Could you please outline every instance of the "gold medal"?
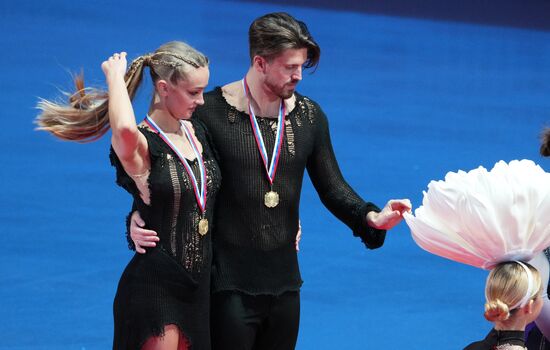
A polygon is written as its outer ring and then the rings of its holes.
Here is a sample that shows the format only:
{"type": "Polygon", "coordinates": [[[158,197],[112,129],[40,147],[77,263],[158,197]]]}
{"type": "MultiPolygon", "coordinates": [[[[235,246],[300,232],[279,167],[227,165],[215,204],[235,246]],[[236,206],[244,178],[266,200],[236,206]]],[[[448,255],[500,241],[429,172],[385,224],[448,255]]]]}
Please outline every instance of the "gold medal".
{"type": "Polygon", "coordinates": [[[270,191],[266,193],[264,197],[264,202],[265,206],[269,208],[273,208],[277,206],[279,203],[279,197],[278,193],[273,191],[270,191]]]}
{"type": "Polygon", "coordinates": [[[198,224],[198,231],[201,236],[203,236],[207,234],[209,228],[208,221],[206,218],[201,218],[198,224]]]}

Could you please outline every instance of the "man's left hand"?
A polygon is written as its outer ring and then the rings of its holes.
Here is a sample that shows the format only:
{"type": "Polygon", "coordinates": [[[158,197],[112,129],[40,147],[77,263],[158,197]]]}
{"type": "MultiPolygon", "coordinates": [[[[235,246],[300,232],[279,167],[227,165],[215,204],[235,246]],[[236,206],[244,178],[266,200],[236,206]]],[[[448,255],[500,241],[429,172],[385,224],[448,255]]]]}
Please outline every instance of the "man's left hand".
{"type": "Polygon", "coordinates": [[[372,211],[367,214],[367,221],[368,225],[374,228],[384,230],[388,230],[392,228],[398,224],[403,218],[403,214],[406,212],[411,212],[412,207],[411,203],[409,199],[393,199],[388,201],[384,207],[381,212],[377,213],[372,211]]]}

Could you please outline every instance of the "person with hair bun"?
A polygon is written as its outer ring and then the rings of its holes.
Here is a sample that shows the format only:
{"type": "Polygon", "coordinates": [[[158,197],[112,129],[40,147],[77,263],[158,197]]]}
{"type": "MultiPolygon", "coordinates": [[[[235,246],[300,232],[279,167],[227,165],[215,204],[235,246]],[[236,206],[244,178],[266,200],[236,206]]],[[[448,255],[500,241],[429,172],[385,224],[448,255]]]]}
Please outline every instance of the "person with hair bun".
{"type": "Polygon", "coordinates": [[[490,273],[487,279],[485,291],[486,299],[484,316],[487,320],[494,323],[494,327],[485,339],[468,345],[464,350],[516,350],[525,349],[524,333],[526,325],[536,319],[542,308],[542,295],[543,287],[539,272],[532,266],[527,263],[513,261],[498,264],[490,273]]]}
{"type": "Polygon", "coordinates": [[[48,131],[60,139],[81,142],[95,141],[111,129],[111,161],[116,170],[116,182],[131,194],[135,204],[147,221],[147,227],[158,232],[157,245],[145,254],[136,254],[128,264],[119,282],[114,304],[114,334],[113,349],[205,350],[210,350],[210,287],[212,251],[209,224],[212,220],[214,200],[221,182],[220,171],[207,137],[206,128],[199,120],[190,119],[196,107],[204,103],[203,92],[209,80],[208,58],[184,42],[165,43],[154,52],[136,58],[127,70],[126,52],[116,53],[101,64],[108,87],[108,92],[84,87],[82,76],[76,79],[77,90],[66,104],[43,100],[37,105],[41,112],[37,119],[38,129],[48,131]],[[145,68],[148,68],[154,85],[154,92],[147,117],[138,126],[131,102],[141,82],[145,68]]]}
{"type": "Polygon", "coordinates": [[[522,159],[508,162],[498,161],[490,171],[482,166],[469,171],[448,172],[443,180],[431,181],[423,196],[423,203],[413,214],[406,214],[405,219],[417,244],[427,251],[450,260],[492,271],[487,279],[486,294],[487,301],[485,317],[495,324],[495,329],[482,341],[470,345],[467,349],[515,349],[507,344],[523,349],[525,344],[524,333],[527,323],[532,322],[541,312],[546,295],[541,295],[542,286],[547,287],[548,265],[543,252],[550,244],[550,175],[532,160],[522,159]],[[546,264],[546,268],[538,268],[546,264]]]}

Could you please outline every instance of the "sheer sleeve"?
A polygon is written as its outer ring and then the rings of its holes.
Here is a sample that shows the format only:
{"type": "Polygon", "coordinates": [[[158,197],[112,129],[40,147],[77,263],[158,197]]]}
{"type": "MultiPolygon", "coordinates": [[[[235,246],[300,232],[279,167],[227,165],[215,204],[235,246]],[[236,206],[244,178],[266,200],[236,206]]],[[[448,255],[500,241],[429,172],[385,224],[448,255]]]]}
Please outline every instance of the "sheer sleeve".
{"type": "Polygon", "coordinates": [[[374,249],[382,246],[385,239],[386,231],[373,228],[368,225],[366,218],[368,212],[372,211],[379,212],[379,208],[372,203],[364,201],[348,184],[343,177],[334,154],[329,133],[328,122],[326,116],[317,104],[312,104],[316,118],[316,131],[314,150],[308,159],[307,166],[308,173],[315,188],[322,202],[330,212],[352,229],[354,236],[360,237],[367,248],[374,249]]]}

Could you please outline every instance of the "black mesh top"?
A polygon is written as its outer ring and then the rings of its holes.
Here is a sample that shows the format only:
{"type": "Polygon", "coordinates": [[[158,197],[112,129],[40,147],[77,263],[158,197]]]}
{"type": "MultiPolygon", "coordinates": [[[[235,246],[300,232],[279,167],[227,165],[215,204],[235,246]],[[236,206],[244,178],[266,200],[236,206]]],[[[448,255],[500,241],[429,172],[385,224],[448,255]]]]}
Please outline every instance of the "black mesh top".
{"type": "MultiPolygon", "coordinates": [[[[379,210],[374,204],[363,201],[344,180],[337,164],[330,140],[327,118],[317,103],[304,96],[297,94],[296,106],[287,116],[284,139],[273,188],[280,195],[280,203],[274,208],[267,208],[264,204],[264,196],[270,189],[264,166],[253,135],[248,114],[239,111],[227,103],[219,87],[205,95],[205,104],[197,110],[194,115],[206,124],[214,147],[223,177],[222,185],[216,201],[213,238],[214,259],[212,268],[213,280],[213,291],[236,290],[253,295],[265,294],[277,295],[287,291],[298,290],[302,284],[295,247],[295,239],[298,229],[300,196],[304,172],[306,169],[324,205],[338,218],[353,230],[354,235],[360,237],[367,247],[372,249],[382,246],[385,238],[385,231],[370,228],[366,223],[366,212],[379,210]]],[[[257,117],[258,121],[270,158],[274,143],[276,124],[276,119],[257,117]]]]}

